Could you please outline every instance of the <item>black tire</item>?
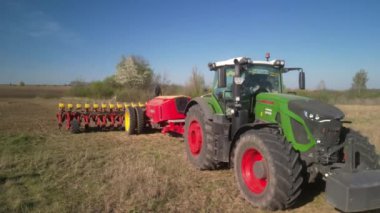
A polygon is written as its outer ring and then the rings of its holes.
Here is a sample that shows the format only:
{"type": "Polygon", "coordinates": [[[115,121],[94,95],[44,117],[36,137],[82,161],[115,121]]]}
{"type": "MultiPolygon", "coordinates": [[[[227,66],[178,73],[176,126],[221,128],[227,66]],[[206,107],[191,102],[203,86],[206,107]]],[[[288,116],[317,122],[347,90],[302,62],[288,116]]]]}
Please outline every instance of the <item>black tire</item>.
{"type": "Polygon", "coordinates": [[[136,118],[137,120],[136,113],[136,112],[134,108],[133,107],[129,107],[125,109],[124,124],[125,130],[127,134],[128,135],[132,135],[136,133],[136,127],[137,123],[136,118]]]}
{"type": "Polygon", "coordinates": [[[211,170],[216,168],[217,162],[213,159],[213,155],[215,148],[215,143],[212,134],[212,128],[208,121],[205,117],[204,113],[199,105],[193,105],[189,110],[186,116],[185,123],[185,131],[184,135],[185,141],[185,147],[188,159],[197,169],[204,170],[211,170]],[[198,143],[193,140],[200,141],[194,138],[200,138],[201,142],[198,143]],[[196,131],[196,125],[198,125],[198,131],[196,131]]]}
{"type": "Polygon", "coordinates": [[[291,207],[301,193],[301,187],[303,183],[302,166],[299,155],[285,139],[280,134],[274,134],[264,130],[249,130],[237,140],[234,158],[234,168],[235,178],[238,184],[239,189],[243,197],[254,206],[262,209],[273,210],[282,210],[291,207]],[[255,161],[254,163],[250,164],[251,161],[255,161]],[[258,152],[261,156],[257,155],[258,152]]]}
{"type": "Polygon", "coordinates": [[[71,133],[75,134],[80,133],[80,125],[76,118],[74,118],[74,119],[70,121],[70,129],[71,133]]]}
{"type": "MultiPolygon", "coordinates": [[[[374,145],[370,144],[368,138],[362,135],[358,132],[354,130],[346,128],[344,128],[343,131],[344,136],[343,141],[348,143],[349,139],[353,141],[356,158],[356,160],[355,165],[357,169],[362,170],[380,169],[379,161],[379,157],[376,153],[376,150],[374,145]]],[[[348,152],[348,148],[346,145],[343,151],[345,157],[349,156],[347,152],[348,152]]]]}
{"type": "Polygon", "coordinates": [[[137,107],[135,108],[136,112],[136,133],[138,134],[142,134],[144,132],[145,128],[145,115],[144,111],[141,107],[137,107]]]}
{"type": "Polygon", "coordinates": [[[89,130],[89,126],[90,125],[86,124],[84,126],[84,132],[89,132],[90,128],[89,130]]]}

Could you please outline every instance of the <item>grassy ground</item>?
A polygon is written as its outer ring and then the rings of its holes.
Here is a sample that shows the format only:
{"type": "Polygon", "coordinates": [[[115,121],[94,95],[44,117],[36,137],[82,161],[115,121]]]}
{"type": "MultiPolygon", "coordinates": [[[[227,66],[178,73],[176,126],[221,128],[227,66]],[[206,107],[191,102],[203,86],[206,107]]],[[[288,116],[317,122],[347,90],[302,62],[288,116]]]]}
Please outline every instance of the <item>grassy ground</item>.
{"type": "MultiPolygon", "coordinates": [[[[65,131],[58,130],[55,119],[56,104],[60,100],[35,98],[27,99],[19,99],[1,98],[0,106],[0,212],[104,212],[144,212],[148,211],[171,212],[263,212],[252,207],[240,197],[231,170],[209,171],[196,171],[185,159],[183,139],[164,136],[159,133],[128,137],[122,132],[101,132],[73,135],[65,131]]],[[[380,106],[358,106],[344,105],[340,107],[348,114],[347,119],[354,121],[353,128],[360,130],[367,135],[376,146],[380,149],[380,139],[376,127],[380,125],[380,106]]],[[[323,183],[317,183],[308,187],[302,197],[301,202],[291,211],[298,212],[334,212],[335,210],[325,202],[323,194],[323,183]]]]}
{"type": "Polygon", "coordinates": [[[38,97],[43,98],[59,98],[64,96],[70,90],[70,86],[48,85],[30,85],[22,86],[12,85],[14,86],[6,85],[0,85],[0,98],[11,98],[15,97],[22,98],[34,98],[38,97]]]}

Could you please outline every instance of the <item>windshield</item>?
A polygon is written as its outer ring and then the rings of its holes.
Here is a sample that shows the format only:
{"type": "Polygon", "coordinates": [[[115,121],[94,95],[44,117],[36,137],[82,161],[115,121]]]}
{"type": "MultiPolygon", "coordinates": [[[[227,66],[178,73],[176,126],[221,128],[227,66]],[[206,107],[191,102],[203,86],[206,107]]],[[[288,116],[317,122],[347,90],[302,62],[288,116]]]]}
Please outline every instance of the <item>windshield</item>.
{"type": "MultiPolygon", "coordinates": [[[[244,80],[242,84],[241,91],[241,101],[242,105],[250,106],[253,99],[256,95],[262,92],[269,92],[278,93],[282,92],[281,83],[282,80],[281,75],[281,70],[272,66],[266,65],[259,65],[256,64],[252,65],[248,65],[247,69],[242,72],[241,76],[244,80]]],[[[225,66],[226,76],[226,87],[222,88],[218,88],[218,72],[215,72],[214,88],[214,92],[215,96],[221,103],[222,108],[225,108],[225,103],[233,101],[232,91],[233,81],[235,73],[235,69],[234,66],[225,66]]]]}
{"type": "MultiPolygon", "coordinates": [[[[252,94],[258,92],[272,92],[277,93],[281,92],[281,75],[279,69],[272,66],[264,65],[249,65],[247,70],[242,72],[241,76],[244,80],[242,86],[242,93],[248,93],[252,94]]],[[[235,72],[233,66],[228,66],[230,67],[226,67],[227,86],[227,90],[232,91],[233,77],[235,72]]]]}
{"type": "Polygon", "coordinates": [[[242,77],[244,80],[242,87],[243,91],[251,93],[264,92],[272,92],[277,93],[281,92],[281,75],[279,69],[272,66],[262,65],[250,65],[247,70],[242,73],[242,77]]]}

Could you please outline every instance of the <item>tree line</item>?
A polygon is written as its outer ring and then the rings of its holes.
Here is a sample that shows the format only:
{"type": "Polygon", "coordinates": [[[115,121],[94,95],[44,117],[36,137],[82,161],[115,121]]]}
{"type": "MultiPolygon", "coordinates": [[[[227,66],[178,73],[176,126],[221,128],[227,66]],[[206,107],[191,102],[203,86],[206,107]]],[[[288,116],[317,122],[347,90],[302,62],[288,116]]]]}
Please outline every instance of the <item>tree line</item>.
{"type": "MultiPolygon", "coordinates": [[[[88,83],[81,81],[75,81],[71,82],[70,95],[75,96],[102,99],[114,98],[118,101],[145,101],[151,99],[154,95],[154,88],[159,84],[164,95],[177,95],[182,94],[192,97],[196,97],[205,93],[206,87],[204,77],[197,67],[192,68],[185,85],[171,83],[166,74],[155,73],[146,59],[140,56],[132,55],[129,56],[122,56],[116,67],[114,75],[108,77],[101,81],[96,81],[88,83]]],[[[346,91],[336,91],[328,90],[325,82],[321,81],[317,86],[317,91],[296,91],[297,94],[314,98],[333,103],[337,100],[347,100],[364,98],[368,99],[380,97],[378,90],[374,90],[368,91],[367,87],[367,83],[369,79],[367,70],[361,69],[353,76],[351,89],[346,91]]]]}
{"type": "Polygon", "coordinates": [[[182,94],[193,97],[200,96],[204,92],[205,84],[204,76],[201,74],[195,66],[191,71],[188,80],[184,86],[171,83],[166,74],[155,73],[146,59],[140,56],[131,55],[129,56],[122,56],[119,62],[116,66],[116,70],[114,75],[108,77],[101,81],[96,81],[88,83],[78,80],[69,83],[72,87],[69,93],[73,96],[85,97],[101,99],[109,98],[113,98],[119,101],[145,101],[151,98],[154,94],[154,88],[159,84],[163,93],[164,94],[171,94],[169,95],[182,94]]]}
{"type": "MultiPolygon", "coordinates": [[[[369,81],[368,72],[364,69],[360,69],[360,70],[356,72],[352,80],[351,89],[350,87],[351,92],[355,92],[359,95],[360,95],[367,90],[367,82],[369,81]]],[[[316,88],[318,90],[327,90],[327,88],[326,84],[324,80],[321,80],[318,84],[316,88]]]]}

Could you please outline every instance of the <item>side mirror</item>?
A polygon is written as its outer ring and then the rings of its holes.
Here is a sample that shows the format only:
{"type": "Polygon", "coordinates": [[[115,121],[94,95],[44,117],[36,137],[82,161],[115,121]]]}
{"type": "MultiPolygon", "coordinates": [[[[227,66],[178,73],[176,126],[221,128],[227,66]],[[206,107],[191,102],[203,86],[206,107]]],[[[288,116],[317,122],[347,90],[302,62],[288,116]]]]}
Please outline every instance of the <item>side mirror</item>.
{"type": "Polygon", "coordinates": [[[218,71],[218,88],[225,88],[226,86],[226,72],[224,68],[219,68],[218,71]]]}
{"type": "Polygon", "coordinates": [[[305,88],[305,73],[301,70],[299,73],[299,89],[304,90],[305,88]]]}

